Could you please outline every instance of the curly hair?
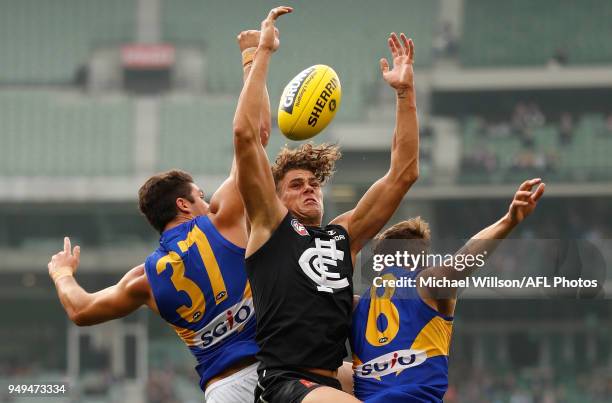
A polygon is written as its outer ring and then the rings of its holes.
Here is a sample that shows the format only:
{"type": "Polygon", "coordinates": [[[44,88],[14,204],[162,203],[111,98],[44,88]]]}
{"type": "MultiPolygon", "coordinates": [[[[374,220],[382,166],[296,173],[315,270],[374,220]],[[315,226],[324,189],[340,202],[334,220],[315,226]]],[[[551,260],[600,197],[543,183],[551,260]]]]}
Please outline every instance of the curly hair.
{"type": "Polygon", "coordinates": [[[319,145],[315,145],[311,143],[305,143],[297,148],[291,149],[285,146],[280,150],[272,167],[272,171],[275,183],[277,187],[288,171],[296,169],[304,169],[312,172],[322,185],[333,175],[336,161],[341,158],[341,153],[338,145],[324,143],[319,145]]]}

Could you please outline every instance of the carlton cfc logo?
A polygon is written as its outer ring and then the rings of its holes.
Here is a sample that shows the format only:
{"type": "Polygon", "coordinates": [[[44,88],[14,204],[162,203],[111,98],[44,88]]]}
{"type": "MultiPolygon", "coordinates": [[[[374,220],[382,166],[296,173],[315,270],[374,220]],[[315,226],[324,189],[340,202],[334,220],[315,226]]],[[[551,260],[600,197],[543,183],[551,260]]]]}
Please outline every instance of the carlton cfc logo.
{"type": "Polygon", "coordinates": [[[329,268],[338,269],[338,262],[342,261],[344,257],[344,252],[336,247],[336,239],[324,240],[315,237],[315,246],[307,249],[303,252],[298,261],[300,267],[307,276],[317,284],[317,291],[331,293],[335,290],[340,290],[349,286],[350,284],[347,278],[342,276],[340,272],[330,270],[329,268]]]}
{"type": "Polygon", "coordinates": [[[412,350],[399,350],[380,356],[358,366],[354,368],[355,375],[362,378],[376,378],[387,375],[400,372],[408,368],[417,366],[423,363],[427,358],[426,352],[421,350],[412,350]]]}

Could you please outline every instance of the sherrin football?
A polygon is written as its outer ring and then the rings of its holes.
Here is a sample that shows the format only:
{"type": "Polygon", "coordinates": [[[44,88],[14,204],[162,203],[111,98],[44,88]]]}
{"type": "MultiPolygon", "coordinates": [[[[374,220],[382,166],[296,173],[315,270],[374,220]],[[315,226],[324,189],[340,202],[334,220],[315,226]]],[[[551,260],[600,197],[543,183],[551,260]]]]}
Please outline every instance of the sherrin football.
{"type": "Polygon", "coordinates": [[[309,139],[323,130],[333,119],[340,106],[341,100],[341,85],[338,75],[331,67],[324,65],[314,65],[304,70],[294,77],[286,86],[281,97],[278,110],[278,125],[282,133],[291,140],[299,141],[309,139]]]}

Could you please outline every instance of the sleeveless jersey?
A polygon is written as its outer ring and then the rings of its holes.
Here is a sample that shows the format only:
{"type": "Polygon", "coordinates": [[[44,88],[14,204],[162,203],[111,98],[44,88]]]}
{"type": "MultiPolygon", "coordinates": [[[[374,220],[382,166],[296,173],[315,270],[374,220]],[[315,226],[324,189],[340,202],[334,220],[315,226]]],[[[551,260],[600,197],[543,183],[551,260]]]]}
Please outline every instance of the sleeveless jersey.
{"type": "MultiPolygon", "coordinates": [[[[448,386],[448,358],[452,329],[452,318],[443,316],[424,302],[419,295],[415,284],[410,287],[371,287],[362,297],[354,310],[351,334],[351,344],[353,352],[354,383],[355,395],[358,399],[370,402],[403,401],[426,402],[441,402],[448,386]]],[[[419,271],[411,271],[401,268],[389,268],[380,273],[380,278],[388,280],[416,280],[419,271]]]]}
{"type": "Polygon", "coordinates": [[[240,360],[255,355],[258,349],[254,339],[256,324],[251,291],[244,267],[244,250],[222,237],[207,216],[201,216],[166,231],[161,236],[159,248],[145,260],[145,271],[161,317],[169,323],[188,347],[198,362],[196,369],[200,376],[200,387],[204,390],[209,379],[240,360]]]}
{"type": "Polygon", "coordinates": [[[260,348],[257,358],[260,362],[260,369],[277,368],[318,368],[336,370],[341,364],[346,352],[345,344],[350,330],[352,303],[352,264],[348,233],[341,225],[329,225],[325,227],[306,227],[288,213],[266,243],[246,260],[247,273],[253,289],[254,303],[257,314],[257,328],[256,339],[260,348]]]}

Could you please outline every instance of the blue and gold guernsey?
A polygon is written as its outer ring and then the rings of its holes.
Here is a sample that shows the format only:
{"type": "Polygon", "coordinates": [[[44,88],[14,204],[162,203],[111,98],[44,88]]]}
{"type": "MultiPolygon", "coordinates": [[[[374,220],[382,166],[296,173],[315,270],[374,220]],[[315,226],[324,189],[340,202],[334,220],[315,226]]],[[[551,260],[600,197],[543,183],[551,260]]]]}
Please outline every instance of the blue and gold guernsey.
{"type": "Polygon", "coordinates": [[[256,324],[252,296],[244,265],[245,250],[224,239],[207,216],[201,216],[165,231],[160,238],[160,247],[145,260],[145,271],[161,316],[171,325],[197,359],[196,371],[200,374],[200,385],[203,391],[208,380],[233,364],[245,358],[254,356],[259,350],[254,338],[256,324]]]}
{"type": "MultiPolygon", "coordinates": [[[[441,402],[448,386],[448,358],[452,329],[452,318],[443,316],[428,305],[419,297],[416,287],[376,287],[372,286],[360,299],[354,311],[351,332],[351,343],[353,355],[355,397],[367,402],[441,402]]],[[[400,268],[389,268],[379,274],[384,280],[409,279],[415,280],[418,272],[400,268]]]]}

